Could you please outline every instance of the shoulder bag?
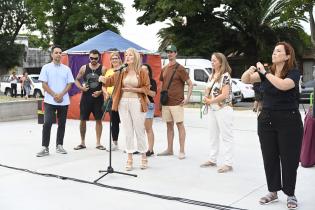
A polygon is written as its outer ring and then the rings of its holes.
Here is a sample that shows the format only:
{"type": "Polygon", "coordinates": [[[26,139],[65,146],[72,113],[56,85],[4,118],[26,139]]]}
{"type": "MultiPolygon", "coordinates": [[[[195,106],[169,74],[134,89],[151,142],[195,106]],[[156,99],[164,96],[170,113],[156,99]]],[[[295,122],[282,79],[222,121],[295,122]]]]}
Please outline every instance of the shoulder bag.
{"type": "Polygon", "coordinates": [[[174,71],[172,75],[166,90],[161,91],[160,94],[160,103],[163,105],[167,105],[168,101],[168,90],[170,86],[173,79],[175,73],[179,65],[178,63],[177,63],[174,71]]]}

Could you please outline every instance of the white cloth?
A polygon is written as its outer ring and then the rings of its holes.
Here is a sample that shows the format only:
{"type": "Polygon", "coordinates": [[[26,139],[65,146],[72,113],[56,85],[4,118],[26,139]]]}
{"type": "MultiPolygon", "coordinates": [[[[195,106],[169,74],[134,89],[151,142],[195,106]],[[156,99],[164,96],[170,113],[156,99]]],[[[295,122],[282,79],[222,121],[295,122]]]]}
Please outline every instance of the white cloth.
{"type": "Polygon", "coordinates": [[[233,162],[233,150],[234,146],[233,139],[233,132],[232,128],[233,124],[233,110],[231,106],[226,106],[217,111],[209,110],[208,116],[210,140],[210,161],[216,164],[219,153],[220,143],[220,139],[222,139],[223,162],[225,165],[232,166],[233,162]]]}
{"type": "Polygon", "coordinates": [[[141,153],[145,153],[147,150],[147,145],[145,133],[145,127],[144,125],[146,113],[145,112],[141,112],[141,108],[140,99],[138,98],[121,98],[118,109],[122,125],[122,129],[123,128],[125,132],[126,148],[126,152],[128,153],[132,153],[136,151],[140,152],[141,153]],[[137,145],[135,150],[134,140],[134,136],[136,136],[136,143],[137,145]]]}
{"type": "MultiPolygon", "coordinates": [[[[222,73],[220,80],[216,82],[215,81],[213,77],[212,79],[212,75],[210,76],[211,80],[207,83],[206,87],[210,89],[211,87],[210,98],[215,98],[222,93],[222,90],[223,86],[228,85],[230,85],[229,94],[228,98],[227,98],[221,102],[220,103],[220,104],[225,105],[227,105],[231,103],[232,101],[232,88],[231,77],[229,73],[227,72],[223,74],[222,73]]],[[[210,104],[210,107],[213,107],[214,110],[216,110],[220,108],[221,107],[217,104],[210,104]]]]}
{"type": "MultiPolygon", "coordinates": [[[[60,64],[48,63],[43,66],[40,73],[39,80],[43,82],[47,82],[49,87],[56,93],[61,93],[69,83],[74,83],[74,79],[70,68],[64,64],[60,64]]],[[[69,94],[67,92],[63,97],[63,101],[60,103],[55,102],[52,96],[46,92],[45,93],[44,102],[53,105],[59,105],[61,106],[70,104],[69,94]]]]}
{"type": "Polygon", "coordinates": [[[18,82],[18,78],[16,75],[14,78],[12,74],[9,78],[10,82],[10,83],[15,84],[19,83],[18,82]]]}

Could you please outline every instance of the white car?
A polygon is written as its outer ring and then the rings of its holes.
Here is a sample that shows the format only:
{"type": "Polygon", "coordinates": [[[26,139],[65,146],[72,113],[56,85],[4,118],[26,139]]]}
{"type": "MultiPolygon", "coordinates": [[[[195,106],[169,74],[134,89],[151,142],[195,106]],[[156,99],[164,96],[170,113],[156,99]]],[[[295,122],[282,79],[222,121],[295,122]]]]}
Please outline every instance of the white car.
{"type": "Polygon", "coordinates": [[[237,85],[241,92],[241,97],[242,101],[250,99],[254,99],[255,95],[253,88],[253,85],[251,84],[246,84],[241,81],[241,79],[237,78],[232,78],[232,84],[237,85]]]}
{"type": "MultiPolygon", "coordinates": [[[[28,76],[30,77],[32,85],[31,84],[31,88],[30,95],[34,96],[36,98],[43,97],[44,95],[44,91],[42,87],[42,83],[38,80],[39,76],[39,74],[29,74],[28,76]]],[[[10,95],[11,93],[11,85],[9,81],[9,75],[6,75],[2,77],[2,79],[0,87],[0,91],[6,95],[10,95]]],[[[21,84],[20,81],[17,85],[17,94],[21,94],[21,84]]],[[[17,75],[19,79],[23,76],[21,75],[17,75]]]]}
{"type": "MultiPolygon", "coordinates": [[[[202,98],[203,98],[205,89],[210,75],[211,73],[211,68],[206,68],[201,66],[193,65],[184,65],[185,69],[188,73],[193,85],[193,93],[190,99],[190,102],[201,102],[202,98]]],[[[241,101],[241,91],[237,86],[232,83],[232,94],[233,92],[232,98],[232,102],[233,104],[237,103],[241,101]]],[[[187,91],[187,84],[185,87],[185,91],[187,91]]]]}

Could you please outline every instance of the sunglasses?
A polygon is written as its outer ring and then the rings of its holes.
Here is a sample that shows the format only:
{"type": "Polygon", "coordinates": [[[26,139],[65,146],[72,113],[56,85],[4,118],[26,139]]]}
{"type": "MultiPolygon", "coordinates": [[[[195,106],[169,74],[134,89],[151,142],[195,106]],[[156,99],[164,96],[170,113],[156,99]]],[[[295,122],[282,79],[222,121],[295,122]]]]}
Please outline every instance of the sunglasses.
{"type": "Polygon", "coordinates": [[[90,60],[98,60],[100,58],[96,57],[89,57],[90,60]]]}

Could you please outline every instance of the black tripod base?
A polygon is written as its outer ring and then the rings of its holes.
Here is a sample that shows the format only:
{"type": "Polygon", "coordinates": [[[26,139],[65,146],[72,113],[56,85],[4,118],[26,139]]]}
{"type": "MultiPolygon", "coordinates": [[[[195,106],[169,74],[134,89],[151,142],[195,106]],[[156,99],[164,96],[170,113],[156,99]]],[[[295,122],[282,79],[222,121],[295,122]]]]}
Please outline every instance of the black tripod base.
{"type": "Polygon", "coordinates": [[[125,175],[136,177],[138,176],[136,174],[132,174],[123,172],[116,171],[110,166],[108,166],[107,170],[99,170],[99,173],[106,173],[97,179],[95,180],[94,181],[95,184],[97,182],[105,176],[109,174],[114,173],[125,175]]]}

